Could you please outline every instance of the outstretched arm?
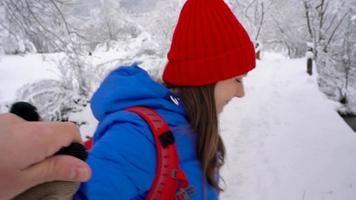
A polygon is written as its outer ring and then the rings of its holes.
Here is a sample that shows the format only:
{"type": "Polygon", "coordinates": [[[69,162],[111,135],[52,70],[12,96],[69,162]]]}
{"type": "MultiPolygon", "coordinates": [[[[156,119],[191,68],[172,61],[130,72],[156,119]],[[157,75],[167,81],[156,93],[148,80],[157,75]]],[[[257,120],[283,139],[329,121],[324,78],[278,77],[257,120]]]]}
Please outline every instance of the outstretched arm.
{"type": "Polygon", "coordinates": [[[91,174],[91,170],[87,164],[79,159],[71,156],[63,155],[52,156],[64,146],[68,146],[74,142],[81,142],[80,134],[76,126],[70,123],[54,122],[28,122],[12,114],[0,114],[0,199],[9,199],[26,190],[27,189],[39,184],[56,180],[69,181],[84,181],[88,180],[91,174]]]}

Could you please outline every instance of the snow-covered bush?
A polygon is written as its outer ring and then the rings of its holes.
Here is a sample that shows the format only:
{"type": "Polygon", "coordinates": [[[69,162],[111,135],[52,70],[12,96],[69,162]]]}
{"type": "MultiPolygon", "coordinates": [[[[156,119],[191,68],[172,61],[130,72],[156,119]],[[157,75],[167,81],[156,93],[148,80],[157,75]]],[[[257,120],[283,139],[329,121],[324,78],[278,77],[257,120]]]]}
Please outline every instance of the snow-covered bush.
{"type": "Polygon", "coordinates": [[[83,107],[87,106],[87,99],[84,98],[77,93],[67,89],[63,82],[55,80],[42,80],[37,82],[27,84],[20,88],[17,92],[17,97],[16,101],[24,101],[29,102],[38,108],[39,113],[42,118],[46,120],[55,121],[68,121],[68,115],[73,112],[77,112],[81,111],[83,107]]]}

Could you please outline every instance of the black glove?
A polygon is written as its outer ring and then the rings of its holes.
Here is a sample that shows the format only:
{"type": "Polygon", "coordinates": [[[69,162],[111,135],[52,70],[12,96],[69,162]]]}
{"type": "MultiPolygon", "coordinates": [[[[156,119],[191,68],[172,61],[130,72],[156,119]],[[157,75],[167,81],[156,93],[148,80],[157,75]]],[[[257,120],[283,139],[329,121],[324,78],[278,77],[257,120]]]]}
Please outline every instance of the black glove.
{"type": "Polygon", "coordinates": [[[87,159],[88,154],[85,148],[82,144],[76,143],[72,143],[70,146],[61,148],[55,155],[70,155],[80,159],[84,161],[87,159]]]}

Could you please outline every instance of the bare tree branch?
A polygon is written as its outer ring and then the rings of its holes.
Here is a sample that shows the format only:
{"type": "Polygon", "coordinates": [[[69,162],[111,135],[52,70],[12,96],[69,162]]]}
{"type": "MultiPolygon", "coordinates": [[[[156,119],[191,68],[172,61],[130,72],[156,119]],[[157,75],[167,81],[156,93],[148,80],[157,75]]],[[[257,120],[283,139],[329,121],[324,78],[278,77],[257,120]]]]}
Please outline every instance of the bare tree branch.
{"type": "Polygon", "coordinates": [[[257,33],[255,39],[255,41],[257,41],[259,37],[260,33],[261,32],[264,20],[265,11],[264,8],[264,4],[265,3],[261,2],[261,17],[259,25],[258,23],[258,28],[257,33]]]}
{"type": "Polygon", "coordinates": [[[344,22],[344,20],[349,13],[345,13],[344,15],[340,20],[334,29],[327,42],[323,50],[326,52],[328,47],[334,36],[337,31],[342,23],[344,22]]]}
{"type": "Polygon", "coordinates": [[[311,22],[310,13],[310,7],[308,5],[307,0],[303,0],[304,2],[305,13],[307,22],[307,26],[310,37],[311,38],[315,37],[314,36],[311,26],[311,22]]]}

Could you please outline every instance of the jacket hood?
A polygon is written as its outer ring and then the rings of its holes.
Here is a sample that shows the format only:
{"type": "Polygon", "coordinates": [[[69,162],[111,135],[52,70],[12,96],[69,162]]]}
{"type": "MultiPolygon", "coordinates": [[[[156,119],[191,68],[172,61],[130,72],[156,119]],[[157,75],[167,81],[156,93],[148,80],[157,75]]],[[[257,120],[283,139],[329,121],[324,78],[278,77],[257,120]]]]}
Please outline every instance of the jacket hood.
{"type": "Polygon", "coordinates": [[[119,111],[123,111],[129,107],[140,106],[148,107],[157,111],[162,115],[165,115],[169,113],[168,117],[175,120],[166,119],[169,124],[173,124],[187,122],[185,111],[182,101],[180,100],[178,96],[162,85],[152,80],[148,73],[137,65],[134,64],[130,66],[122,66],[113,71],[107,76],[93,96],[91,100],[91,108],[94,115],[98,121],[102,121],[105,116],[119,111]]]}

